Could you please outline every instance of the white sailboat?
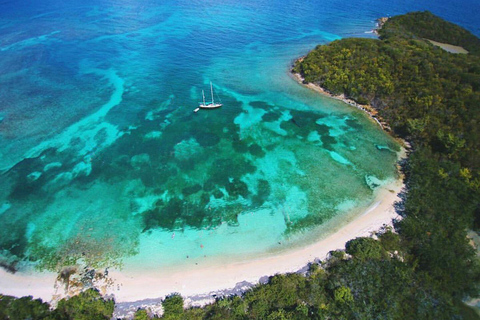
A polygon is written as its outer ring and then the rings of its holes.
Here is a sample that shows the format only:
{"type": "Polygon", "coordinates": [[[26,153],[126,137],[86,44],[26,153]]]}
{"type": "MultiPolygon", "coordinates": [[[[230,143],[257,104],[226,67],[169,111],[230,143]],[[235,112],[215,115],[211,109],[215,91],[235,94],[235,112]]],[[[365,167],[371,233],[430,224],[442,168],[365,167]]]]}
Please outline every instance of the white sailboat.
{"type": "Polygon", "coordinates": [[[206,102],[205,99],[205,95],[203,90],[202,89],[203,102],[199,102],[199,108],[208,109],[212,109],[221,107],[223,105],[220,103],[215,103],[214,98],[213,91],[213,87],[212,82],[210,82],[211,92],[211,102],[206,102]]]}

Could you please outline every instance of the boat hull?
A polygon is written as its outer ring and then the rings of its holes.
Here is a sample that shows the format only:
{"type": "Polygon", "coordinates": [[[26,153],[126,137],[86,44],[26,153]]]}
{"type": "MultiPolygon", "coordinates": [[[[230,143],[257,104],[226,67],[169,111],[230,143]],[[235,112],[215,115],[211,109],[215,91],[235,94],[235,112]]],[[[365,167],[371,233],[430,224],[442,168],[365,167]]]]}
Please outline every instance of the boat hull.
{"type": "Polygon", "coordinates": [[[222,106],[222,104],[211,104],[205,105],[201,104],[200,103],[199,108],[204,109],[213,109],[218,108],[222,106]]]}

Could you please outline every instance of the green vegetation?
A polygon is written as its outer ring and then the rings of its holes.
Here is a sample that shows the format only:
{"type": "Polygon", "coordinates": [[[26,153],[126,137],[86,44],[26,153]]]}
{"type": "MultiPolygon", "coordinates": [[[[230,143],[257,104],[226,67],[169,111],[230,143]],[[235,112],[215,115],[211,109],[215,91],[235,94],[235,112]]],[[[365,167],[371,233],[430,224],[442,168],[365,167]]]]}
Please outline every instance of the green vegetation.
{"type": "MultiPolygon", "coordinates": [[[[380,40],[366,39],[345,39],[317,48],[295,65],[294,70],[302,75],[306,82],[316,83],[336,94],[343,93],[361,103],[370,103],[392,127],[395,134],[409,141],[412,147],[408,160],[403,165],[406,188],[396,209],[403,219],[395,223],[395,231],[388,229],[379,231],[376,238],[358,238],[347,242],[345,251],[332,251],[327,260],[319,264],[312,263],[306,275],[294,274],[277,275],[270,278],[267,284],[256,286],[241,296],[224,297],[203,308],[183,309],[183,298],[177,294],[170,295],[163,301],[164,319],[474,319],[478,317],[461,303],[463,298],[479,296],[480,268],[478,259],[466,236],[467,228],[480,228],[480,136],[478,131],[480,116],[480,41],[468,32],[426,12],[417,12],[389,19],[380,31],[380,40]],[[424,38],[465,47],[470,53],[466,55],[451,54],[430,44],[424,38]]],[[[56,310],[49,312],[47,304],[28,298],[0,297],[0,317],[8,319],[107,319],[113,310],[113,301],[105,301],[94,291],[88,291],[76,297],[60,302],[56,310]]],[[[134,319],[148,319],[146,310],[138,310],[134,319]]]]}
{"type": "Polygon", "coordinates": [[[163,318],[168,319],[180,319],[184,313],[183,299],[180,294],[176,293],[175,293],[166,297],[162,302],[162,306],[164,310],[163,318]]]}
{"type": "MultiPolygon", "coordinates": [[[[479,227],[480,189],[480,144],[478,125],[480,118],[480,40],[467,31],[443,20],[428,12],[415,12],[389,19],[379,31],[380,40],[368,39],[347,39],[334,42],[326,46],[319,46],[294,66],[294,70],[304,76],[305,81],[318,84],[335,94],[343,93],[358,102],[371,104],[392,127],[395,134],[409,141],[413,147],[408,160],[404,165],[407,187],[397,211],[404,218],[395,225],[405,255],[405,261],[422,285],[424,291],[429,293],[445,302],[439,306],[446,309],[441,316],[448,319],[453,312],[455,302],[469,295],[478,295],[479,273],[478,262],[466,236],[466,229],[479,227]],[[466,55],[452,54],[430,44],[426,39],[462,46],[470,52],[466,55]]],[[[347,244],[347,252],[354,254],[359,247],[368,246],[368,260],[378,259],[378,248],[368,243],[354,245],[347,244]]]]}
{"type": "Polygon", "coordinates": [[[381,38],[401,37],[405,39],[414,38],[427,39],[450,44],[462,47],[471,53],[476,55],[480,55],[480,39],[466,30],[459,26],[441,19],[427,11],[425,12],[412,12],[408,14],[394,17],[383,26],[379,32],[381,38]]]}
{"type": "Polygon", "coordinates": [[[114,306],[114,300],[104,300],[96,289],[90,289],[80,294],[69,299],[64,299],[59,302],[57,307],[53,314],[57,319],[94,320],[109,320],[113,314],[114,306]]]}
{"type": "Polygon", "coordinates": [[[13,297],[9,296],[0,295],[0,319],[23,320],[27,319],[64,320],[107,320],[111,319],[114,309],[114,300],[104,300],[98,291],[93,289],[89,289],[67,300],[66,299],[60,300],[55,310],[50,310],[50,305],[41,301],[40,299],[33,300],[30,296],[17,299],[13,297]]]}
{"type": "MultiPolygon", "coordinates": [[[[416,21],[421,25],[423,15],[428,22],[433,16],[429,13],[413,13],[405,16],[395,17],[388,20],[380,31],[381,40],[371,39],[346,39],[335,41],[328,45],[318,47],[307,55],[303,60],[295,65],[294,70],[303,75],[306,82],[316,83],[334,94],[344,94],[360,103],[370,103],[390,125],[397,134],[415,143],[415,147],[427,146],[450,161],[458,162],[469,172],[478,172],[480,163],[480,134],[478,129],[480,97],[480,56],[472,53],[464,55],[449,53],[408,32],[404,33],[403,27],[395,27],[401,20],[416,21]]],[[[453,33],[452,38],[438,38],[433,34],[429,35],[432,40],[458,44],[463,41],[453,33]]],[[[450,24],[436,17],[431,28],[437,28],[443,21],[446,29],[450,24]]],[[[479,183],[478,176],[473,175],[470,182],[478,189],[479,183]]],[[[471,34],[464,30],[470,39],[471,34]]]]}
{"type": "Polygon", "coordinates": [[[43,302],[39,299],[33,300],[31,296],[19,298],[17,299],[13,297],[9,296],[0,295],[0,319],[10,319],[14,320],[19,319],[45,319],[50,313],[48,304],[43,302]]]}

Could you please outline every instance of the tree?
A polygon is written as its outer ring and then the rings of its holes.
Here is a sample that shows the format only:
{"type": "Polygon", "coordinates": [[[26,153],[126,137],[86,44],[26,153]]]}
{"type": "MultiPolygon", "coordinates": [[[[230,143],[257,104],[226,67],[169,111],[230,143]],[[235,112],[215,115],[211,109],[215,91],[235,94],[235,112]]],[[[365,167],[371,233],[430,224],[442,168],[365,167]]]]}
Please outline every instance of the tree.
{"type": "Polygon", "coordinates": [[[47,318],[50,314],[50,305],[44,302],[40,299],[34,299],[30,296],[19,298],[18,299],[10,296],[5,296],[0,294],[0,319],[22,320],[27,319],[43,319],[47,318]]]}
{"type": "Polygon", "coordinates": [[[380,242],[372,238],[364,237],[358,237],[358,238],[351,240],[346,243],[346,252],[354,257],[354,258],[363,260],[368,259],[380,259],[386,257],[386,251],[382,247],[380,242]]]}
{"type": "Polygon", "coordinates": [[[183,304],[184,302],[182,296],[178,293],[174,293],[169,295],[162,301],[162,306],[164,311],[163,318],[168,319],[181,319],[181,317],[184,312],[183,304]]]}
{"type": "Polygon", "coordinates": [[[97,289],[89,289],[76,296],[66,299],[60,300],[54,314],[58,316],[62,319],[81,320],[107,320],[111,319],[114,309],[114,300],[104,300],[97,289]]]}
{"type": "Polygon", "coordinates": [[[148,314],[146,310],[144,309],[139,309],[135,312],[133,320],[149,320],[151,319],[148,314]]]}
{"type": "Polygon", "coordinates": [[[353,302],[354,298],[349,288],[344,286],[342,286],[334,290],[334,299],[336,303],[344,304],[353,302]]]}

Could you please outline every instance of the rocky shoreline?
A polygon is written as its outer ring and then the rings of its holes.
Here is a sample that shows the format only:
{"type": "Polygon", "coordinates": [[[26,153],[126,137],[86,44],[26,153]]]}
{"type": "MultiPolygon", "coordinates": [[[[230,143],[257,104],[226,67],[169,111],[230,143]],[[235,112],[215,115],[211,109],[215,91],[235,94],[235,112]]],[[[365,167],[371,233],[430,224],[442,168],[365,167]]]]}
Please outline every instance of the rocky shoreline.
{"type": "MultiPolygon", "coordinates": [[[[330,92],[326,89],[316,84],[307,82],[304,79],[301,74],[294,72],[292,68],[290,73],[293,78],[299,83],[306,87],[315,91],[323,95],[334,99],[339,100],[352,106],[368,114],[369,117],[379,125],[382,129],[388,133],[392,133],[391,129],[384,119],[379,116],[377,110],[373,106],[369,105],[363,105],[358,103],[352,99],[348,98],[343,94],[339,95],[335,95],[330,92]]],[[[297,61],[301,62],[304,58],[303,56],[295,61],[295,64],[297,61]]]]}
{"type": "Polygon", "coordinates": [[[377,24],[377,27],[373,30],[373,34],[374,33],[378,35],[378,29],[379,31],[388,20],[390,18],[386,17],[381,17],[376,20],[377,24]]]}

